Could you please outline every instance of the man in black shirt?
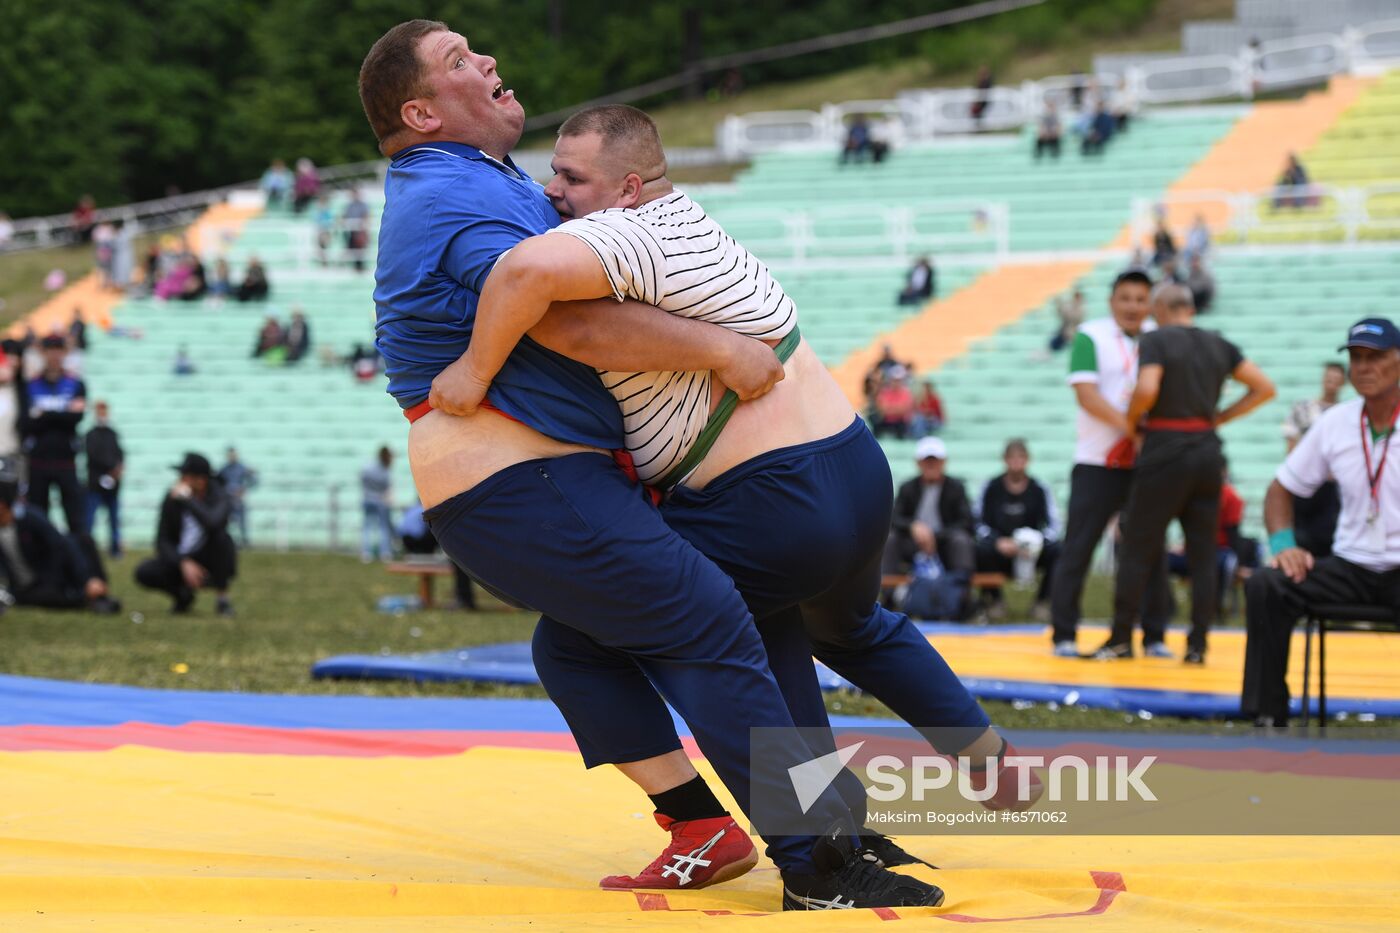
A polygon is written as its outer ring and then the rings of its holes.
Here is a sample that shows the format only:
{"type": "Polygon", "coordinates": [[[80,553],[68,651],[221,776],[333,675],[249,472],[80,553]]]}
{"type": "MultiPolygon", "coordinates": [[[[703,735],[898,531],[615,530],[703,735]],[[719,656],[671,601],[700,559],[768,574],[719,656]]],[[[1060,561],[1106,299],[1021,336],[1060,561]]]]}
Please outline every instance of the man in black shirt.
{"type": "Polygon", "coordinates": [[[110,424],[108,403],[99,400],[94,406],[95,424],[89,430],[85,438],[86,463],[88,482],[88,504],[86,530],[88,534],[92,533],[99,509],[105,508],[108,514],[110,534],[110,553],[113,558],[121,557],[121,543],[118,499],[124,460],[124,455],[117,434],[110,424]]]}
{"type": "Polygon", "coordinates": [[[963,481],[946,474],[947,448],[939,437],[930,436],[922,439],[915,449],[919,475],[901,485],[897,492],[893,513],[892,531],[884,557],[884,573],[896,573],[908,566],[920,554],[938,557],[948,570],[965,572],[970,576],[975,566],[974,517],[963,481]]]}
{"type": "MultiPolygon", "coordinates": [[[[1028,529],[1040,534],[1043,540],[1036,561],[1036,568],[1042,572],[1034,613],[1038,621],[1048,621],[1050,589],[1059,549],[1059,522],[1053,496],[1043,484],[1028,475],[1029,453],[1025,441],[1018,438],[1008,442],[1004,452],[1005,473],[988,482],[981,496],[977,534],[977,571],[1012,574],[1021,543],[1015,538],[1018,531],[1028,529]]],[[[1000,590],[993,592],[993,616],[997,606],[1002,606],[1000,590]]]]}
{"type": "Polygon", "coordinates": [[[1141,338],[1139,377],[1128,410],[1129,437],[1138,436],[1144,415],[1142,446],[1136,461],[1136,475],[1122,519],[1122,542],[1115,589],[1113,627],[1107,644],[1092,656],[1102,660],[1133,657],[1131,638],[1146,587],[1149,569],[1160,564],[1166,531],[1173,518],[1181,522],[1192,583],[1192,622],[1185,661],[1203,664],[1207,635],[1216,611],[1216,538],[1224,459],[1217,427],[1246,414],[1274,397],[1274,384],[1231,343],[1218,334],[1194,327],[1195,310],[1190,291],[1182,285],[1162,284],[1153,292],[1152,309],[1160,329],[1141,338]],[[1216,410],[1227,377],[1245,384],[1247,393],[1223,411],[1216,410]]]}
{"type": "Polygon", "coordinates": [[[102,615],[120,611],[121,604],[110,596],[105,571],[92,539],[85,534],[63,535],[37,510],[26,508],[18,500],[19,485],[16,475],[0,475],[0,573],[15,605],[54,609],[89,609],[102,615]]]}
{"type": "Polygon", "coordinates": [[[199,588],[216,589],[218,615],[234,615],[226,590],[236,573],[236,550],[227,529],[230,512],[230,500],[221,483],[214,477],[208,460],[199,454],[189,453],[178,467],[180,477],[163,502],[159,518],[155,546],[157,555],[136,567],[135,578],[142,586],[167,592],[174,598],[173,611],[178,614],[189,612],[199,588]]]}

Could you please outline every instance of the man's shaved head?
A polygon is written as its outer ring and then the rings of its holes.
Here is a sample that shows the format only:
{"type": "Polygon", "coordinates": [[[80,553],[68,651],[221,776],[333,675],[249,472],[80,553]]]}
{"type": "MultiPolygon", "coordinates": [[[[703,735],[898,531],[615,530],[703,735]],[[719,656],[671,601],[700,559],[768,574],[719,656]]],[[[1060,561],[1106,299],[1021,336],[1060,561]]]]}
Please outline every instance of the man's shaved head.
{"type": "Polygon", "coordinates": [[[638,174],[643,182],[649,182],[665,175],[667,168],[665,154],[656,125],[647,114],[636,108],[621,104],[592,107],[575,113],[560,127],[559,136],[565,138],[596,134],[601,138],[601,158],[610,172],[619,177],[631,173],[638,174]]]}
{"type": "Polygon", "coordinates": [[[1185,285],[1168,282],[1158,283],[1151,295],[1152,312],[1159,324],[1164,325],[1192,318],[1196,311],[1192,293],[1185,285]]]}

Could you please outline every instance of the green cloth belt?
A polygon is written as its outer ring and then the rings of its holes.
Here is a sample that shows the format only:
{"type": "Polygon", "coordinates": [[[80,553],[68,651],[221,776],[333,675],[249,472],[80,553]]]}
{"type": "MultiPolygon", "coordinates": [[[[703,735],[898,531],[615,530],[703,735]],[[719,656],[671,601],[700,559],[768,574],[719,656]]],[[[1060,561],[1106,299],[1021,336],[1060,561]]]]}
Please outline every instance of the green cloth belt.
{"type": "MultiPolygon", "coordinates": [[[[652,485],[666,492],[688,475],[708,454],[732,415],[739,401],[737,394],[730,388],[725,393],[686,456],[664,476],[652,485]]],[[[786,363],[795,351],[801,340],[800,330],[796,325],[773,349],[780,362],[786,363]]]]}

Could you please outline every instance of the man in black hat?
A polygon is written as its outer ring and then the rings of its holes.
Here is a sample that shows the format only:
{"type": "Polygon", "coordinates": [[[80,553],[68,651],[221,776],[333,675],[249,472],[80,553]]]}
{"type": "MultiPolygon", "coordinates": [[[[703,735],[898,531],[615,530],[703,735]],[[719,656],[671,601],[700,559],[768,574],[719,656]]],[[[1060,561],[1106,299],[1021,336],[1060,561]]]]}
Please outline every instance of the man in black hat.
{"type": "Polygon", "coordinates": [[[1278,470],[1265,496],[1264,517],[1273,558],[1271,568],[1254,573],[1245,585],[1247,640],[1241,713],[1261,725],[1286,725],[1289,713],[1289,690],[1285,681],[1292,628],[1309,606],[1324,603],[1373,606],[1394,609],[1400,605],[1400,461],[1400,444],[1393,443],[1400,414],[1400,328],[1384,318],[1366,318],[1351,327],[1344,349],[1350,358],[1349,377],[1360,398],[1334,405],[1309,430],[1278,470]],[[1309,497],[1332,477],[1340,489],[1341,508],[1331,556],[1318,559],[1295,543],[1293,496],[1309,497]]]}
{"type": "Polygon", "coordinates": [[[7,470],[0,470],[0,572],[14,604],[55,609],[88,608],[102,615],[120,611],[121,604],[110,597],[106,577],[99,554],[90,537],[84,534],[62,535],[41,512],[28,508],[18,498],[18,476],[7,470]]]}
{"type": "Polygon", "coordinates": [[[155,542],[156,556],[138,565],[135,575],[139,585],[169,593],[174,599],[173,612],[188,613],[199,588],[214,589],[217,594],[217,613],[230,617],[234,612],[226,590],[236,574],[236,553],[233,541],[227,530],[231,502],[221,483],[214,479],[209,461],[197,453],[187,453],[182,463],[174,467],[181,474],[162,504],[155,542]]]}
{"type": "Polygon", "coordinates": [[[24,448],[29,460],[29,481],[27,499],[32,508],[47,516],[51,489],[56,486],[60,492],[68,533],[73,534],[86,531],[84,494],[79,482],[76,464],[78,445],[77,429],[85,411],[86,393],[84,383],[63,368],[68,352],[66,340],[55,333],[42,339],[41,345],[44,362],[44,371],[28,385],[29,410],[23,424],[24,448]]]}

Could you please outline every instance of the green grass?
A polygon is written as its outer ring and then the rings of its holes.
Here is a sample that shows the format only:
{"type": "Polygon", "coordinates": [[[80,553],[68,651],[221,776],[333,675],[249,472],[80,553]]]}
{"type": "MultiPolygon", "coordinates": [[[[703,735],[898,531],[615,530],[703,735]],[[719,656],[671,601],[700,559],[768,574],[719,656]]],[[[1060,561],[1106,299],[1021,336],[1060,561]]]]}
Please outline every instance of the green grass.
{"type": "Polygon", "coordinates": [[[44,279],[54,268],[63,271],[70,283],[93,270],[95,263],[93,249],[90,245],[58,247],[0,254],[0,326],[6,326],[33,310],[52,295],[44,289],[44,279]]]}
{"type": "MultiPolygon", "coordinates": [[[[166,596],[137,588],[131,576],[140,555],[131,555],[107,568],[125,611],[115,616],[11,608],[0,620],[0,669],[9,674],[87,682],[196,690],[336,695],[476,697],[543,697],[539,687],[484,684],[314,680],[308,670],[316,660],[335,654],[409,653],[528,639],[535,623],[533,614],[511,610],[482,596],[480,613],[445,609],[396,615],[381,614],[375,608],[380,596],[412,592],[415,581],[344,555],[255,551],[242,554],[240,572],[232,592],[238,616],[228,620],[214,615],[212,597],[203,593],[191,616],[172,616],[166,596]]],[[[1014,728],[1182,728],[1187,722],[1158,716],[1147,723],[1129,715],[1099,710],[1056,710],[1041,706],[1018,710],[1004,703],[987,703],[988,711],[998,723],[1014,728]]],[[[882,704],[859,694],[840,692],[827,696],[831,711],[849,715],[888,716],[882,704]]],[[[1102,617],[1108,612],[1108,581],[1092,580],[1086,598],[1086,617],[1102,617]]],[[[1010,593],[1013,611],[1027,608],[1029,594],[1010,593]]],[[[439,596],[446,598],[450,588],[438,581],[439,596]]]]}

